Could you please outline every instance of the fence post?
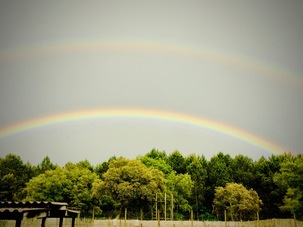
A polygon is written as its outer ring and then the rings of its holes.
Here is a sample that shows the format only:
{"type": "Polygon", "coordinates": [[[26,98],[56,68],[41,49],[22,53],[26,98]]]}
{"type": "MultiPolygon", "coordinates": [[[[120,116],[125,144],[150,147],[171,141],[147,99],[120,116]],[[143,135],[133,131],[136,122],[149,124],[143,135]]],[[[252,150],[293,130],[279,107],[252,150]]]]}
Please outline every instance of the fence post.
{"type": "Polygon", "coordinates": [[[191,210],[191,227],[193,227],[193,210],[191,210]]]}
{"type": "Polygon", "coordinates": [[[171,194],[171,221],[173,221],[173,216],[174,210],[173,212],[174,208],[173,198],[173,194],[171,194]]]}
{"type": "Polygon", "coordinates": [[[142,222],[144,216],[143,213],[143,209],[141,207],[140,212],[140,218],[142,222]]]}
{"type": "Polygon", "coordinates": [[[165,191],[164,198],[164,219],[166,222],[166,193],[165,191]]]}
{"type": "Polygon", "coordinates": [[[157,213],[158,219],[158,227],[160,227],[160,212],[159,208],[157,213]]]}
{"type": "Polygon", "coordinates": [[[227,219],[226,208],[224,211],[224,217],[225,223],[225,227],[227,226],[227,219]]]}
{"type": "Polygon", "coordinates": [[[158,207],[157,196],[157,192],[156,194],[156,198],[155,207],[156,213],[155,211],[156,215],[155,219],[158,220],[158,207]]]}
{"type": "Polygon", "coordinates": [[[127,213],[127,208],[125,208],[125,212],[124,223],[124,227],[126,227],[127,213]]]}

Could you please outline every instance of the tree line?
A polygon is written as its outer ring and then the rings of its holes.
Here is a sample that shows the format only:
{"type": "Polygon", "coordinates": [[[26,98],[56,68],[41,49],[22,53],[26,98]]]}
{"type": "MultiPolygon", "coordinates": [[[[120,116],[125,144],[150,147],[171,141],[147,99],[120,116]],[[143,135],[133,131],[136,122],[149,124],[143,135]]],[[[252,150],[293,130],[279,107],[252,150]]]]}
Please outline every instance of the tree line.
{"type": "Polygon", "coordinates": [[[154,149],[144,155],[139,156],[132,160],[121,157],[112,156],[109,160],[94,166],[86,160],[75,163],[68,162],[63,167],[53,164],[47,155],[38,165],[23,162],[19,156],[10,154],[0,159],[0,201],[64,201],[75,207],[81,208],[81,215],[88,217],[96,216],[114,218],[124,214],[124,210],[127,209],[137,215],[137,218],[151,219],[158,215],[170,219],[187,219],[192,217],[196,220],[246,220],[278,218],[303,218],[303,154],[295,155],[288,153],[281,155],[273,155],[267,158],[263,157],[255,161],[246,156],[240,155],[233,157],[227,154],[219,153],[208,160],[202,155],[192,154],[184,157],[178,150],[168,154],[164,151],[154,149]]]}

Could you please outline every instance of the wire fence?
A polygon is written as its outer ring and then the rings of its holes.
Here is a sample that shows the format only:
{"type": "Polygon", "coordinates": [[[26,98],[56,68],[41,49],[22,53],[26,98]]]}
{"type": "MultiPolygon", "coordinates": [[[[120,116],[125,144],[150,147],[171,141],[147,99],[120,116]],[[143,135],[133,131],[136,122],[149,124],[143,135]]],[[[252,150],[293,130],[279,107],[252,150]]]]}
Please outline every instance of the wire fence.
{"type": "MultiPolygon", "coordinates": [[[[300,221],[292,219],[273,219],[267,220],[235,222],[211,221],[160,221],[122,220],[118,219],[104,220],[80,219],[76,219],[75,226],[78,227],[142,227],[303,227],[303,221],[300,221]]],[[[21,227],[41,227],[41,219],[24,219],[21,224],[21,227]]],[[[59,219],[52,218],[48,218],[45,223],[45,227],[59,227],[59,219]]],[[[0,221],[0,227],[15,227],[15,221],[0,221]]],[[[71,227],[71,219],[65,219],[63,222],[63,227],[71,227]]]]}

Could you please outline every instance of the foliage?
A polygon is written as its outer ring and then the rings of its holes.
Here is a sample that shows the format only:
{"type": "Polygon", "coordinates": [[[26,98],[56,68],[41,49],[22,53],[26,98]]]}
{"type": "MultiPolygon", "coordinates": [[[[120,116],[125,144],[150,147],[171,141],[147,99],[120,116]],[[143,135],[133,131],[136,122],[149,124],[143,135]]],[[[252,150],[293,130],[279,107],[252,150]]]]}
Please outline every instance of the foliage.
{"type": "Polygon", "coordinates": [[[103,174],[109,169],[109,165],[111,161],[113,161],[117,159],[116,156],[111,156],[113,157],[109,158],[107,162],[102,162],[102,163],[97,165],[94,170],[94,171],[99,177],[101,179],[103,178],[103,174]]]}
{"type": "Polygon", "coordinates": [[[216,155],[217,156],[212,157],[209,163],[208,164],[208,172],[209,182],[214,188],[220,186],[224,186],[226,183],[233,182],[232,165],[232,158],[227,153],[226,155],[221,152],[216,155]]]}
{"type": "Polygon", "coordinates": [[[255,179],[255,172],[254,163],[252,159],[243,155],[238,155],[231,161],[232,177],[233,181],[237,183],[242,184],[246,187],[252,187],[255,179]]]}
{"type": "Polygon", "coordinates": [[[22,190],[25,186],[26,182],[30,180],[34,173],[29,163],[24,164],[20,157],[12,154],[8,154],[5,158],[1,158],[0,161],[0,201],[6,200],[10,201],[11,200],[19,201],[22,197],[22,190]]]}
{"type": "Polygon", "coordinates": [[[153,201],[155,198],[156,193],[162,193],[165,189],[163,173],[156,169],[147,167],[138,160],[129,160],[124,158],[120,158],[111,162],[107,171],[103,176],[103,180],[96,181],[93,186],[93,196],[101,202],[99,203],[118,209],[122,207],[134,207],[142,208],[153,201]]]}
{"type": "Polygon", "coordinates": [[[143,157],[139,157],[139,160],[148,167],[153,167],[159,170],[165,174],[165,175],[170,174],[173,170],[171,166],[166,163],[163,159],[155,159],[148,156],[141,156],[143,157]]]}
{"type": "Polygon", "coordinates": [[[193,154],[191,154],[191,155],[187,157],[185,161],[186,165],[186,171],[191,177],[193,184],[192,191],[191,195],[192,194],[191,198],[189,198],[189,202],[192,206],[194,213],[195,217],[198,218],[200,213],[204,212],[205,213],[204,209],[205,195],[207,180],[207,161],[204,156],[200,157],[193,154]]]}
{"type": "Polygon", "coordinates": [[[213,212],[223,220],[225,209],[226,211],[227,219],[234,221],[245,220],[252,220],[257,218],[257,214],[260,210],[260,206],[262,202],[259,198],[257,192],[252,189],[248,190],[241,184],[233,183],[227,183],[225,187],[217,187],[215,191],[214,208],[213,212]]]}
{"type": "Polygon", "coordinates": [[[155,149],[153,149],[144,156],[146,156],[153,159],[162,160],[166,161],[167,159],[167,155],[165,151],[159,151],[155,149]]]}
{"type": "Polygon", "coordinates": [[[94,172],[94,167],[92,166],[88,160],[83,160],[85,161],[81,161],[76,164],[78,167],[82,168],[87,169],[92,172],[94,172]]]}
{"type": "Polygon", "coordinates": [[[92,186],[93,182],[97,179],[97,175],[89,170],[83,167],[68,162],[64,168],[57,167],[57,168],[53,170],[49,170],[44,173],[37,176],[33,178],[28,182],[24,191],[26,195],[24,200],[29,201],[63,201],[69,203],[69,205],[81,208],[86,214],[92,207],[93,203],[92,190],[92,186]]]}
{"type": "Polygon", "coordinates": [[[303,198],[302,192],[297,188],[289,188],[288,187],[287,192],[283,199],[284,205],[280,206],[280,208],[282,211],[286,211],[291,212],[294,216],[295,219],[297,214],[301,211],[303,207],[302,204],[302,196],[303,198]]]}
{"type": "Polygon", "coordinates": [[[207,188],[205,190],[205,199],[206,197],[205,203],[206,207],[207,207],[212,210],[213,199],[214,199],[215,188],[220,186],[222,187],[226,185],[226,183],[233,182],[232,171],[231,164],[232,166],[232,158],[228,154],[226,155],[221,152],[214,156],[213,156],[207,164],[207,172],[208,176],[206,186],[207,184],[207,188]]]}
{"type": "Polygon", "coordinates": [[[303,198],[302,194],[303,188],[303,156],[299,154],[299,156],[293,159],[289,159],[284,161],[281,165],[280,172],[276,173],[274,177],[275,183],[281,188],[285,190],[285,193],[283,201],[283,205],[279,206],[282,211],[288,211],[295,217],[303,218],[303,214],[302,210],[303,206],[303,198]]]}
{"type": "Polygon", "coordinates": [[[52,170],[56,169],[57,166],[53,164],[48,156],[47,156],[42,160],[41,164],[38,165],[35,169],[35,174],[36,176],[45,172],[48,170],[52,170]]]}
{"type": "Polygon", "coordinates": [[[178,151],[176,150],[169,155],[167,159],[167,163],[172,167],[174,171],[176,171],[177,174],[182,174],[186,173],[185,159],[182,154],[178,151]]]}
{"type": "MultiPolygon", "coordinates": [[[[263,204],[259,217],[263,219],[270,218],[289,218],[295,216],[299,219],[303,219],[302,209],[303,205],[303,155],[294,156],[288,153],[281,155],[273,155],[268,158],[262,157],[258,160],[254,161],[248,157],[239,154],[233,158],[229,155],[221,152],[214,156],[208,161],[205,157],[192,154],[184,157],[179,151],[175,151],[168,155],[164,152],[154,149],[143,156],[139,156],[134,160],[112,157],[108,160],[94,166],[90,164],[88,160],[81,161],[75,164],[67,163],[63,168],[52,163],[47,155],[38,165],[34,166],[28,163],[24,163],[20,157],[12,154],[0,159],[0,200],[34,200],[67,201],[70,205],[82,208],[81,215],[88,216],[92,210],[100,214],[102,208],[102,216],[113,216],[126,207],[140,215],[140,211],[145,212],[145,218],[150,218],[154,210],[156,193],[158,200],[158,208],[163,209],[165,191],[167,195],[167,213],[171,208],[171,194],[173,195],[174,218],[190,218],[190,210],[192,210],[195,219],[215,219],[211,214],[216,193],[216,189],[225,187],[227,183],[236,183],[255,190],[263,204]]],[[[242,211],[242,219],[248,218],[249,214],[242,211]]],[[[219,216],[222,220],[222,211],[218,207],[219,216]]],[[[237,218],[237,214],[233,214],[233,218],[237,218]]],[[[255,216],[255,211],[251,215],[255,216]]]]}
{"type": "Polygon", "coordinates": [[[283,162],[287,160],[292,159],[290,155],[285,154],[283,155],[275,156],[273,155],[267,159],[262,156],[255,164],[255,179],[253,182],[252,186],[258,193],[263,203],[262,210],[260,214],[260,219],[271,218],[275,218],[277,217],[282,218],[286,218],[290,217],[290,216],[282,212],[279,208],[283,202],[282,200],[286,190],[278,186],[274,181],[274,175],[280,171],[280,166],[283,162]]]}
{"type": "Polygon", "coordinates": [[[173,194],[174,202],[175,206],[176,204],[180,210],[181,211],[187,212],[191,210],[191,207],[188,201],[191,195],[193,186],[193,183],[189,174],[177,174],[173,171],[172,173],[168,175],[166,181],[167,193],[169,194],[173,194]]]}

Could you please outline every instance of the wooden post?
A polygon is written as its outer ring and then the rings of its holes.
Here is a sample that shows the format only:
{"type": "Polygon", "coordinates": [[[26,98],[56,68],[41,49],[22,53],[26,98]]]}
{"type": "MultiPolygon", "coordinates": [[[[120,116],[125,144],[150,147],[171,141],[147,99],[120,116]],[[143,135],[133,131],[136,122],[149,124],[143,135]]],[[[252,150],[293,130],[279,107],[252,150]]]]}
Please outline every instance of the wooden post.
{"type": "Polygon", "coordinates": [[[72,222],[71,226],[74,227],[75,225],[75,217],[72,217],[72,222]]]}
{"type": "Polygon", "coordinates": [[[224,217],[225,223],[225,227],[227,226],[227,219],[226,208],[224,211],[224,217]]]}
{"type": "Polygon", "coordinates": [[[166,193],[165,191],[164,198],[164,219],[166,222],[166,193]]]}
{"type": "Polygon", "coordinates": [[[44,217],[42,218],[41,227],[45,227],[46,217],[44,217]]]}
{"type": "Polygon", "coordinates": [[[63,225],[63,217],[60,217],[59,222],[59,227],[62,227],[63,225]]]}
{"type": "Polygon", "coordinates": [[[140,219],[142,222],[143,218],[143,210],[144,209],[140,208],[140,219]]]}
{"type": "Polygon", "coordinates": [[[15,226],[16,227],[21,227],[21,223],[22,219],[20,218],[18,219],[16,219],[15,226]]]}
{"type": "Polygon", "coordinates": [[[94,207],[93,205],[92,212],[92,220],[94,220],[94,207]]]}
{"type": "Polygon", "coordinates": [[[155,216],[156,220],[158,220],[158,212],[157,203],[158,205],[157,200],[157,193],[156,195],[156,202],[155,206],[156,212],[156,218],[155,216]]]}
{"type": "MultiPolygon", "coordinates": [[[[289,221],[289,226],[292,226],[292,223],[290,218],[289,221]]],[[[259,226],[258,225],[258,227],[259,227],[259,226]]]]}
{"type": "Polygon", "coordinates": [[[173,200],[173,194],[171,194],[171,221],[173,221],[173,216],[174,216],[173,214],[174,210],[173,212],[174,207],[173,200]]]}
{"type": "Polygon", "coordinates": [[[160,210],[158,210],[158,215],[157,213],[158,219],[158,227],[160,227],[160,210]]]}
{"type": "Polygon", "coordinates": [[[193,227],[193,210],[191,210],[191,227],[193,227]]]}
{"type": "Polygon", "coordinates": [[[124,223],[124,227],[126,227],[127,213],[127,208],[125,208],[125,212],[124,223]]]}
{"type": "Polygon", "coordinates": [[[259,212],[257,212],[257,227],[259,227],[259,212]]]}

